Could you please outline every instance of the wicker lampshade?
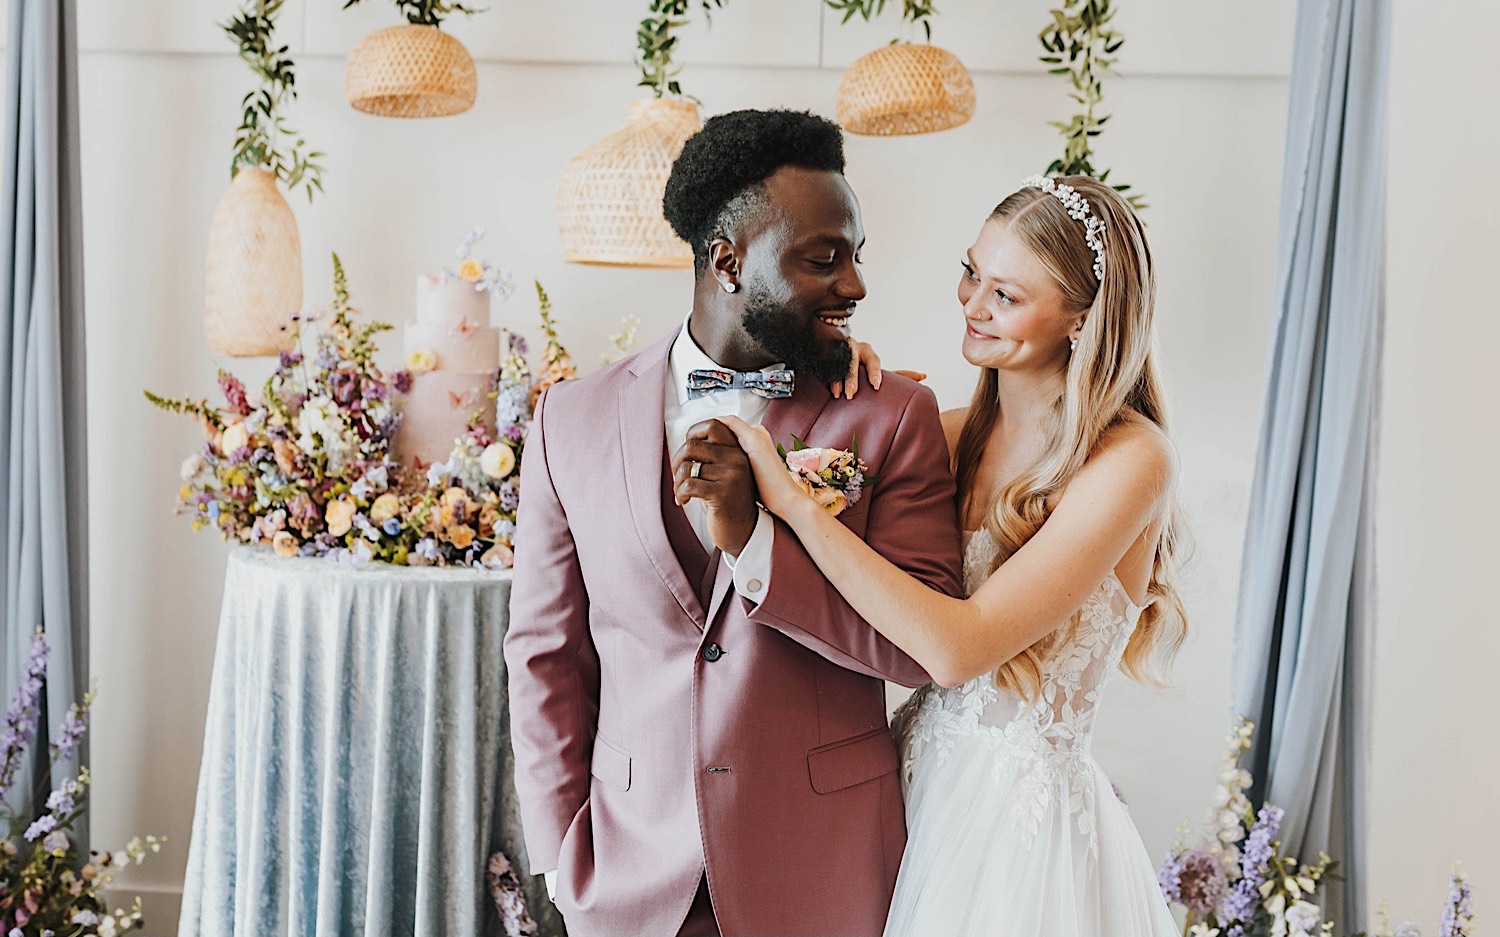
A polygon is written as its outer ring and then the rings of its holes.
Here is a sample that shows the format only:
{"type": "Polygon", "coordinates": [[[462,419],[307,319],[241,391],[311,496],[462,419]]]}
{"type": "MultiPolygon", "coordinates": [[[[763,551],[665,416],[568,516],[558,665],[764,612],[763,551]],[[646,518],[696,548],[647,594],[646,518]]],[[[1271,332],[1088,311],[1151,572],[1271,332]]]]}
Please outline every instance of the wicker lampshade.
{"type": "Polygon", "coordinates": [[[363,38],[350,53],[346,68],[346,96],[351,105],[362,112],[388,117],[419,118],[449,116],[468,110],[475,101],[477,82],[475,63],[466,48],[456,39],[432,26],[404,24],[377,31],[363,38]]]}
{"type": "Polygon", "coordinates": [[[951,52],[931,45],[903,43],[880,48],[858,58],[845,72],[838,91],[837,112],[840,124],[850,133],[888,136],[928,133],[952,128],[967,122],[975,111],[975,91],[972,77],[961,61],[951,52]]]}
{"type": "Polygon", "coordinates": [[[622,129],[579,154],[566,166],[558,187],[556,204],[565,260],[572,263],[659,267],[683,267],[692,265],[692,249],[675,234],[662,215],[662,196],[671,168],[687,139],[702,127],[696,102],[678,99],[650,99],[631,102],[628,120],[622,129]]]}
{"type": "Polygon", "coordinates": [[[300,241],[294,214],[277,187],[275,176],[262,168],[241,168],[216,209],[211,223],[206,266],[205,331],[210,348],[218,354],[240,357],[266,356],[293,349],[295,342],[290,318],[301,310],[302,280],[300,241]]]}

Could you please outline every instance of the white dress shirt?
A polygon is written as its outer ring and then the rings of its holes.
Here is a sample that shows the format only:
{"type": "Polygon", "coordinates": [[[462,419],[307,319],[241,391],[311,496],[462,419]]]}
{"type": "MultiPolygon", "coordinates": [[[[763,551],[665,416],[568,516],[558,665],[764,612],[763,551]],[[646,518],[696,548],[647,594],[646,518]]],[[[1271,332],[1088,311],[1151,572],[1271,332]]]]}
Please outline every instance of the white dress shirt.
{"type": "MultiPolygon", "coordinates": [[[[664,407],[664,418],[668,460],[682,446],[691,427],[704,420],[733,415],[752,425],[761,424],[771,400],[747,390],[725,390],[689,400],[687,385],[688,375],[695,369],[725,369],[709,357],[692,338],[686,321],[670,351],[664,407]]],[[[774,537],[774,524],[769,514],[762,508],[751,537],[738,557],[722,554],[733,573],[736,591],[750,601],[758,602],[769,587],[771,554],[774,537]]],[[[706,551],[712,554],[715,546],[709,533],[702,502],[694,499],[683,508],[706,551]]],[[[762,370],[778,369],[783,365],[773,364],[762,370]]]]}

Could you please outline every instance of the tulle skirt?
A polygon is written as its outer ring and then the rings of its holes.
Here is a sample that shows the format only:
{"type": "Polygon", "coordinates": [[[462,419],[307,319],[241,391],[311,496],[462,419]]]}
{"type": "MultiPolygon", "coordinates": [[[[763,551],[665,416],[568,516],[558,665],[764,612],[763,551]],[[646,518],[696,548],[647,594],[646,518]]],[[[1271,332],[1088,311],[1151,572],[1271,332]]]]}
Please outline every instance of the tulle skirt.
{"type": "Polygon", "coordinates": [[[1176,937],[1181,934],[1159,889],[1156,871],[1134,825],[1106,777],[1088,752],[1021,759],[970,737],[936,757],[931,749],[916,756],[906,798],[908,840],[885,933],[886,937],[1176,937]]]}

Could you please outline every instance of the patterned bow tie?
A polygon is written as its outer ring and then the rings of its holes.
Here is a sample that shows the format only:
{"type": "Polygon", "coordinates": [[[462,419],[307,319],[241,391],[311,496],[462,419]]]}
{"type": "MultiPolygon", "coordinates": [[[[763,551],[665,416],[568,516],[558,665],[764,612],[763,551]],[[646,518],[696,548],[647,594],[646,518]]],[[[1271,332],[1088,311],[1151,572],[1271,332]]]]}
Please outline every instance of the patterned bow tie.
{"type": "Polygon", "coordinates": [[[718,369],[701,369],[690,372],[687,380],[688,396],[690,400],[723,391],[734,390],[747,390],[759,396],[772,399],[786,398],[792,396],[794,384],[794,372],[790,370],[777,370],[750,372],[740,372],[718,369]]]}

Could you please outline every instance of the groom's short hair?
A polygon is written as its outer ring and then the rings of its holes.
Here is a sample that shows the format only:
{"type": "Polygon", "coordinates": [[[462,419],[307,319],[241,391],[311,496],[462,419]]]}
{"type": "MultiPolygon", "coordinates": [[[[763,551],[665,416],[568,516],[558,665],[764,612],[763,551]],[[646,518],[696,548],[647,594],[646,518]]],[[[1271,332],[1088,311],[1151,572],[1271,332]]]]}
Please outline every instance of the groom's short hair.
{"type": "Polygon", "coordinates": [[[767,207],[763,182],[779,168],[789,165],[809,169],[844,173],[843,135],[837,123],[810,113],[790,110],[738,110],[709,118],[700,131],[688,140],[672,168],[663,197],[664,216],[671,226],[694,250],[695,270],[700,276],[708,265],[708,245],[750,214],[767,207]]]}

